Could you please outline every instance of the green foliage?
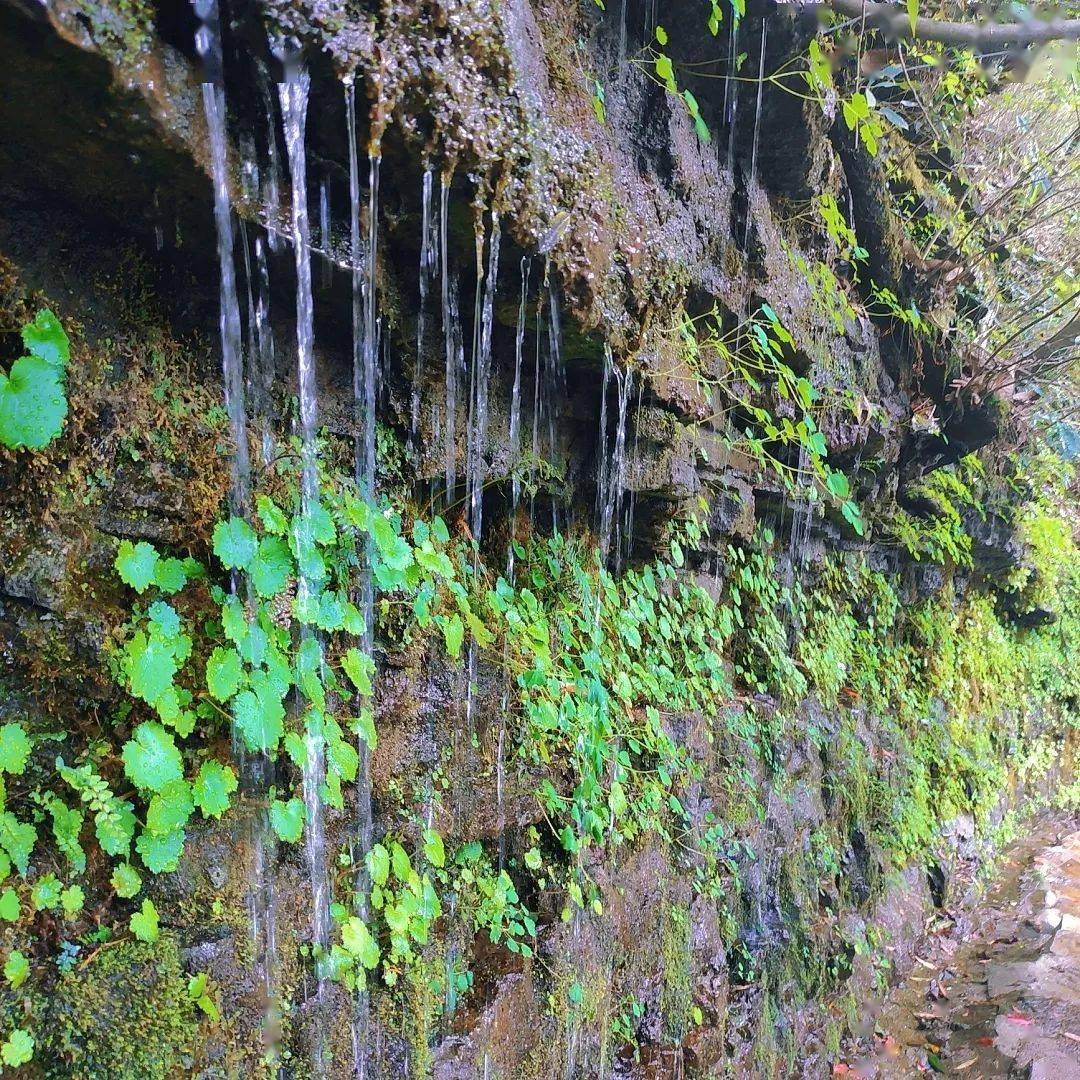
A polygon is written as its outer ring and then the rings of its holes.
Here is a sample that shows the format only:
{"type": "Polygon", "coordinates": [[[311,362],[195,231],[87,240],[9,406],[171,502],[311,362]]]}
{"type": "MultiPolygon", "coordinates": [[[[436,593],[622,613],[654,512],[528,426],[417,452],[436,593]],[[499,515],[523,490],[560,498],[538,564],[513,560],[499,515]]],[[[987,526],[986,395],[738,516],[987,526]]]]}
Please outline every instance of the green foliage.
{"type": "Polygon", "coordinates": [[[5,1064],[12,1067],[17,1067],[32,1061],[35,1045],[33,1037],[27,1030],[20,1028],[15,1028],[0,1047],[0,1059],[5,1064]]]}
{"type": "Polygon", "coordinates": [[[205,817],[219,818],[229,807],[231,794],[236,791],[238,784],[236,774],[232,768],[214,760],[209,760],[202,763],[193,787],[193,801],[205,817]]]}
{"type": "Polygon", "coordinates": [[[0,371],[0,444],[11,449],[42,450],[59,435],[68,409],[65,387],[65,373],[70,353],[67,335],[51,311],[44,309],[39,311],[34,321],[23,327],[22,335],[27,354],[15,360],[7,374],[0,371]]]}
{"type": "Polygon", "coordinates": [[[12,887],[5,887],[0,895],[0,918],[7,922],[17,922],[21,914],[21,907],[18,895],[12,887]]]}
{"type": "Polygon", "coordinates": [[[822,497],[838,507],[843,517],[860,536],[864,530],[863,518],[845,475],[828,465],[828,446],[815,418],[831,405],[806,377],[798,376],[784,358],[796,348],[795,339],[769,304],[763,304],[751,320],[724,334],[717,309],[693,321],[684,312],[677,327],[686,361],[700,384],[724,403],[729,427],[729,445],[749,455],[790,494],[812,502],[822,497]]]}
{"type": "Polygon", "coordinates": [[[31,902],[35,911],[43,911],[50,910],[60,907],[62,886],[54,874],[45,874],[35,881],[31,890],[31,902]]]}
{"type": "Polygon", "coordinates": [[[199,1009],[215,1023],[220,1020],[220,1012],[212,994],[209,983],[209,976],[205,973],[197,973],[191,977],[188,983],[188,997],[199,1009]]]}
{"type": "Polygon", "coordinates": [[[24,773],[29,757],[31,748],[29,740],[22,726],[17,723],[6,723],[0,727],[0,773],[6,773],[18,775],[24,773]]]}
{"type": "Polygon", "coordinates": [[[130,863],[124,862],[115,867],[110,882],[119,897],[126,899],[134,898],[142,888],[142,880],[137,870],[130,863]]]}
{"type": "Polygon", "coordinates": [[[137,788],[145,791],[160,792],[169,784],[182,779],[183,773],[182,757],[171,734],[156,722],[144,722],[135,729],[132,739],[123,747],[124,772],[137,788]]]}
{"type": "Polygon", "coordinates": [[[159,560],[158,554],[152,545],[144,541],[133,544],[128,540],[123,540],[120,544],[114,565],[122,581],[141,594],[154,582],[159,560]]]}
{"type": "Polygon", "coordinates": [[[146,898],[142,903],[140,910],[132,915],[129,921],[130,930],[137,940],[149,943],[156,941],[159,935],[159,917],[155,906],[150,899],[146,898]]]}
{"type": "Polygon", "coordinates": [[[286,802],[278,799],[273,800],[270,809],[270,820],[272,828],[279,838],[288,843],[296,843],[300,841],[303,832],[305,813],[304,803],[301,799],[294,797],[286,802]]]}
{"type": "Polygon", "coordinates": [[[18,989],[27,979],[30,973],[30,966],[27,957],[21,952],[13,949],[9,954],[3,969],[4,976],[10,986],[14,989],[18,989]]]}

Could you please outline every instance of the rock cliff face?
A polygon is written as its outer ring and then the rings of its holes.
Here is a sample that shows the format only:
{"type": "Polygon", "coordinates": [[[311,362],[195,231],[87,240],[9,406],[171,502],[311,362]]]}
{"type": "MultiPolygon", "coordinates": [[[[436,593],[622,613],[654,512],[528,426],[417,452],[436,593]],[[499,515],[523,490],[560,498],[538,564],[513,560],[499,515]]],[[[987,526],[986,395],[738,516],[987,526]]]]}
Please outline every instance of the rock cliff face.
{"type": "MultiPolygon", "coordinates": [[[[927,309],[943,301],[942,285],[906,264],[880,176],[840,123],[773,84],[719,79],[729,51],[752,70],[778,71],[814,31],[790,10],[751,2],[737,35],[690,32],[671,42],[711,139],[703,141],[684,102],[657,82],[640,49],[655,37],[655,3],[552,0],[387,0],[350,9],[320,0],[272,0],[222,9],[222,61],[252,445],[267,431],[283,445],[296,426],[296,291],[286,144],[276,101],[283,56],[301,51],[311,75],[306,137],[318,403],[326,463],[352,470],[355,268],[378,315],[378,488],[442,510],[446,473],[479,478],[480,550],[497,577],[511,538],[559,532],[607,544],[612,567],[668,558],[674,523],[696,510],[709,527],[679,572],[720,601],[740,578],[733,551],[774,545],[756,589],[791,587],[811,605],[840,554],[886,574],[898,609],[932,598],[943,620],[960,619],[967,578],[901,559],[894,542],[865,537],[826,500],[800,501],[739,437],[751,391],[732,370],[732,353],[764,303],[789,333],[782,363],[830,402],[818,425],[863,507],[933,515],[920,486],[934,470],[994,440],[1003,421],[994,402],[964,403],[948,396],[948,343],[913,337],[873,310],[837,239],[807,207],[830,195],[869,252],[873,280],[927,309]],[[457,369],[490,339],[490,377],[483,405],[457,369]],[[349,85],[357,103],[362,192],[350,192],[349,85]],[[375,266],[352,243],[351,205],[379,238],[375,266]],[[917,420],[929,402],[940,424],[928,432],[917,420]],[[461,396],[447,407],[448,361],[461,396]],[[378,195],[368,192],[369,156],[378,166],[378,195]],[[828,266],[832,292],[806,270],[828,266]]],[[[43,1021],[33,1068],[52,1076],[252,1076],[274,1059],[280,1074],[377,1075],[502,1076],[828,1075],[841,1042],[887,979],[907,964],[928,909],[963,894],[970,870],[1005,811],[1067,774],[1067,761],[1021,777],[1000,767],[1010,745],[1043,743],[1060,759],[1059,718],[1050,711],[978,716],[1001,788],[970,823],[975,781],[945,790],[946,764],[928,760],[919,864],[889,846],[909,743],[885,694],[871,701],[840,676],[827,697],[803,673],[799,703],[728,659],[734,691],[719,715],[673,709],[661,723],[695,763],[680,791],[683,831],[646,833],[584,856],[594,910],[571,910],[557,872],[524,872],[548,822],[537,784],[574,789],[566,764],[509,755],[508,683],[496,656],[480,653],[463,692],[462,667],[423,636],[402,643],[390,615],[376,637],[378,746],[369,762],[375,839],[437,829],[449,852],[472,842],[508,868],[537,924],[536,956],[522,958],[456,915],[448,895],[430,945],[395,987],[372,983],[359,1051],[352,994],[313,977],[309,881],[300,847],[262,848],[267,787],[288,783],[284,754],[263,791],[244,790],[227,817],[190,825],[180,867],[149,882],[168,945],[82,938],[73,971],[39,962],[31,1009],[43,1021]],[[253,880],[273,891],[279,1009],[269,1009],[252,946],[253,880]],[[222,1018],[197,1022],[185,986],[190,972],[208,973],[222,1018]],[[707,867],[687,837],[720,829],[719,864],[707,867]],[[939,839],[938,818],[960,820],[964,838],[939,839]]],[[[0,719],[21,719],[40,736],[71,717],[67,739],[37,741],[33,761],[46,770],[58,752],[86,761],[134,722],[114,672],[131,601],[112,569],[122,539],[202,559],[229,495],[231,446],[221,408],[217,237],[194,13],[180,0],[9,0],[0,7],[0,297],[5,337],[48,301],[72,335],[71,414],[62,441],[44,454],[0,456],[0,719]]],[[[979,589],[1024,558],[1006,507],[971,524],[979,589]]],[[[128,917],[102,860],[88,889],[99,927],[128,917]]],[[[349,850],[360,811],[352,791],[326,821],[329,851],[349,850]]],[[[871,590],[852,600],[850,637],[878,616],[871,590]]],[[[927,697],[926,731],[948,731],[953,707],[927,697]]],[[[672,3],[663,24],[698,27],[699,3],[672,3]]],[[[38,912],[42,942],[66,941],[64,923],[38,912]]],[[[456,536],[477,528],[454,504],[446,515],[456,536]]],[[[755,643],[773,630],[751,622],[734,632],[755,643]]],[[[276,474],[256,451],[256,488],[276,474]]],[[[781,617],[774,646],[796,649],[781,617]]],[[[21,999],[5,988],[0,999],[10,1015],[21,999]]],[[[544,859],[566,860],[547,837],[544,859]]]]}

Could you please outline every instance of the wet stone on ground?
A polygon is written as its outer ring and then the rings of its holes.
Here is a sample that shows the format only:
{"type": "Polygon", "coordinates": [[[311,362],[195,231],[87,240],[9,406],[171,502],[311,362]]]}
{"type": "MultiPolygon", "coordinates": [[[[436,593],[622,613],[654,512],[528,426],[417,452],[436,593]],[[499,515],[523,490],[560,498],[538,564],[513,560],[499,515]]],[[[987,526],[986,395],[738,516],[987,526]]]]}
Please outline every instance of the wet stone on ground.
{"type": "Polygon", "coordinates": [[[970,1080],[1072,1080],[1080,1077],[1080,831],[1076,817],[1048,816],[1030,823],[1004,854],[983,899],[965,915],[950,912],[934,926],[914,969],[889,996],[877,1021],[871,1045],[865,1044],[835,1068],[835,1074],[877,1080],[926,1075],[958,1076],[970,1080]]]}

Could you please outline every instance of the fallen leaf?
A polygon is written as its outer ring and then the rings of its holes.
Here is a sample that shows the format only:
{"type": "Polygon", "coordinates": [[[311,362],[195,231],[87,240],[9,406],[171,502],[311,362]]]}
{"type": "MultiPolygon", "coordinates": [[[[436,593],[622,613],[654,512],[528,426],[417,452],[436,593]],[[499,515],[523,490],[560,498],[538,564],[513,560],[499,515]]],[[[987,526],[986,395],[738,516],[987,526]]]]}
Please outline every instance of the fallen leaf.
{"type": "Polygon", "coordinates": [[[992,1046],[996,1043],[994,1037],[988,1036],[982,1036],[975,1040],[976,1044],[982,1046],[992,1046]]]}
{"type": "Polygon", "coordinates": [[[978,1058],[976,1057],[956,1066],[955,1071],[959,1072],[965,1070],[978,1062],[978,1058]]]}
{"type": "Polygon", "coordinates": [[[1030,1025],[1034,1023],[1033,1019],[1015,1011],[1007,1015],[1007,1020],[1022,1025],[1030,1025]]]}
{"type": "Polygon", "coordinates": [[[1064,1037],[1073,1041],[1080,1043],[1080,1035],[1067,1031],[1060,1032],[1064,1037]]]}

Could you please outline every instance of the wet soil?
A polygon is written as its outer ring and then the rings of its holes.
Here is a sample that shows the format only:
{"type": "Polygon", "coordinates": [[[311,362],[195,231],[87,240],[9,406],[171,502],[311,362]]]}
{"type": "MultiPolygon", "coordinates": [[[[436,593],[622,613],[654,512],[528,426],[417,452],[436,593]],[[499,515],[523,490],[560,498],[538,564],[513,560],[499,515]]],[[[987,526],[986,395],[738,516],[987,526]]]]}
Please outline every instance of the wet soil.
{"type": "Polygon", "coordinates": [[[1004,853],[986,893],[968,913],[938,912],[912,973],[892,991],[876,1021],[874,1036],[834,1070],[835,1075],[881,1080],[931,1075],[957,1076],[969,1080],[1025,1079],[1080,1080],[1080,817],[1059,815],[1041,817],[1022,825],[1023,833],[1004,853]]]}

